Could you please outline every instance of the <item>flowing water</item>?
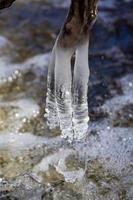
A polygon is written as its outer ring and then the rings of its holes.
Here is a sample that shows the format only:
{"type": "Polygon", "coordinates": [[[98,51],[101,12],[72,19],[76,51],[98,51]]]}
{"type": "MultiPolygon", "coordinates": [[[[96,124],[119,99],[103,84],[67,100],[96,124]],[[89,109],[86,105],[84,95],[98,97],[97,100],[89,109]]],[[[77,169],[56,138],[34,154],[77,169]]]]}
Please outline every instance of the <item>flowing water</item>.
{"type": "MultiPolygon", "coordinates": [[[[23,200],[125,200],[131,200],[133,196],[133,183],[132,179],[133,173],[133,151],[132,147],[133,139],[133,82],[132,67],[133,63],[132,52],[133,46],[131,40],[133,32],[132,13],[132,1],[101,1],[99,5],[99,16],[91,34],[89,53],[89,69],[88,66],[87,51],[84,52],[85,48],[79,47],[76,52],[77,56],[75,61],[75,65],[71,72],[70,64],[62,62],[67,53],[58,54],[56,66],[56,78],[63,74],[65,81],[67,72],[68,78],[67,82],[59,79],[55,88],[53,83],[56,81],[53,77],[53,62],[55,54],[54,49],[51,57],[51,50],[64,19],[67,11],[66,5],[66,1],[45,1],[22,1],[16,3],[12,8],[5,10],[0,13],[0,199],[23,200]],[[48,67],[51,61],[50,68],[48,91],[47,89],[47,79],[48,67]],[[47,105],[50,101],[51,112],[44,113],[47,105]],[[69,137],[70,142],[75,137],[75,142],[70,143],[63,137],[69,137]],[[66,65],[70,67],[63,71],[58,69],[66,65]],[[73,136],[68,129],[69,125],[74,132],[73,136]],[[88,77],[90,67],[90,72],[89,83],[87,88],[88,77]],[[61,85],[66,83],[65,90],[61,85]],[[46,115],[49,119],[49,124],[47,124],[46,115]],[[90,118],[88,125],[88,109],[90,118]],[[77,95],[82,92],[81,98],[77,95]],[[60,123],[62,131],[58,128],[60,123]],[[45,101],[47,95],[46,104],[45,101]]],[[[69,60],[67,56],[65,62],[69,60]]]]}

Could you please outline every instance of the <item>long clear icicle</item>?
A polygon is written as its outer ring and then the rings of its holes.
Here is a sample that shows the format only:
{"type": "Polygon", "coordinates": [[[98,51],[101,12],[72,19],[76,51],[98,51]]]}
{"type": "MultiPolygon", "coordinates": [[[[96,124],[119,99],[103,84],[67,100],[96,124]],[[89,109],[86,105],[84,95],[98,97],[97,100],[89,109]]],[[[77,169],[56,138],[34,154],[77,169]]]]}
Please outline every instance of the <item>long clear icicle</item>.
{"type": "Polygon", "coordinates": [[[53,50],[48,72],[48,88],[46,104],[47,120],[50,128],[54,128],[59,125],[62,132],[62,137],[67,138],[71,141],[74,139],[79,140],[85,137],[88,127],[88,123],[89,119],[88,114],[87,93],[88,85],[89,70],[88,63],[88,39],[79,45],[76,50],[75,59],[74,71],[73,76],[73,81],[72,83],[71,60],[72,56],[74,52],[74,49],[66,49],[59,47],[56,44],[53,50]]]}
{"type": "Polygon", "coordinates": [[[76,52],[75,64],[74,68],[73,87],[73,128],[75,133],[74,138],[76,139],[80,139],[84,137],[85,137],[88,127],[88,120],[89,122],[88,111],[87,95],[88,87],[89,72],[88,57],[88,51],[89,41],[88,39],[78,45],[76,52]]]}
{"type": "Polygon", "coordinates": [[[71,0],[70,8],[65,22],[61,30],[57,39],[53,50],[52,57],[49,68],[48,77],[48,88],[46,104],[46,108],[48,124],[51,129],[59,125],[62,132],[62,136],[69,139],[69,141],[73,141],[73,139],[79,140],[85,137],[88,127],[88,123],[89,119],[88,114],[88,106],[87,99],[89,72],[88,60],[89,32],[96,18],[97,14],[97,0],[71,0]],[[71,65],[71,58],[75,52],[75,60],[73,77],[72,78],[71,65]]]}
{"type": "Polygon", "coordinates": [[[47,84],[47,89],[46,106],[45,110],[46,112],[45,116],[47,119],[47,123],[50,129],[52,129],[58,126],[59,124],[57,109],[56,105],[55,90],[55,51],[56,43],[54,47],[55,48],[53,48],[50,61],[48,69],[47,84]]]}
{"type": "Polygon", "coordinates": [[[72,115],[72,101],[71,88],[72,84],[71,65],[71,59],[73,52],[71,49],[67,49],[59,48],[59,46],[56,50],[55,70],[55,74],[56,96],[56,101],[57,105],[60,128],[62,132],[62,136],[69,139],[69,138],[73,139],[73,134],[72,115]]]}

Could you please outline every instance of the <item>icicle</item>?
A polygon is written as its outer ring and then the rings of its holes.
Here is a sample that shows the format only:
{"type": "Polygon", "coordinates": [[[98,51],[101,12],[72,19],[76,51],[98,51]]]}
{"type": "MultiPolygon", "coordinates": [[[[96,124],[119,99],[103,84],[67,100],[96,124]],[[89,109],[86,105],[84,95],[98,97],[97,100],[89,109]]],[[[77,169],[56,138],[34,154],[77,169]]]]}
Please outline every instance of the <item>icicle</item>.
{"type": "Polygon", "coordinates": [[[74,52],[74,48],[70,48],[66,49],[60,47],[56,44],[53,50],[48,72],[48,87],[47,91],[46,110],[47,114],[46,115],[49,127],[54,128],[59,125],[62,132],[62,137],[67,138],[72,141],[74,139],[80,139],[85,137],[87,131],[89,118],[88,115],[87,92],[88,84],[89,71],[88,62],[88,40],[86,40],[79,45],[76,50],[76,57],[75,62],[73,79],[73,83],[72,83],[71,60],[72,56],[74,52]]]}
{"type": "Polygon", "coordinates": [[[62,130],[62,136],[66,138],[73,137],[72,115],[72,100],[71,87],[72,83],[71,66],[71,56],[72,58],[73,50],[71,49],[65,49],[58,47],[57,46],[56,51],[55,70],[55,76],[56,94],[56,100],[58,112],[59,121],[60,125],[60,129],[62,130]]]}
{"type": "Polygon", "coordinates": [[[88,123],[89,119],[88,114],[87,93],[88,85],[89,71],[88,60],[89,32],[90,28],[95,20],[97,14],[97,10],[96,6],[97,0],[76,0],[78,1],[72,0],[71,1],[70,9],[64,25],[63,26],[54,46],[48,72],[48,88],[46,104],[47,119],[49,127],[53,128],[59,125],[62,132],[62,137],[66,138],[70,141],[73,141],[73,139],[79,140],[85,137],[88,127],[88,123]],[[75,59],[74,72],[72,78],[71,65],[71,59],[74,53],[76,57],[75,59]]]}
{"type": "Polygon", "coordinates": [[[83,41],[82,43],[78,45],[76,52],[76,56],[74,69],[73,86],[73,126],[75,134],[73,138],[80,139],[84,137],[85,137],[88,127],[88,123],[89,119],[88,114],[88,105],[87,100],[88,82],[89,75],[88,56],[88,49],[89,41],[87,37],[87,40],[83,41]]]}
{"type": "Polygon", "coordinates": [[[55,95],[55,49],[56,43],[53,49],[50,61],[48,70],[47,83],[47,91],[46,106],[45,110],[46,112],[45,116],[47,119],[47,123],[50,129],[56,128],[59,124],[57,109],[55,95]]]}

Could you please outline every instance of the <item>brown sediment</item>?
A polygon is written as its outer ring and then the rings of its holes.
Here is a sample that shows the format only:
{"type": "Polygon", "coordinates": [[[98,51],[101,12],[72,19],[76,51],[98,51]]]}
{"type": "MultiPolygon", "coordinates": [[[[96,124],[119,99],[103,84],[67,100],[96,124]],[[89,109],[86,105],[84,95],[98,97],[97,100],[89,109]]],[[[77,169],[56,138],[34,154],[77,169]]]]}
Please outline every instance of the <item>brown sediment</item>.
{"type": "Polygon", "coordinates": [[[67,18],[61,30],[59,37],[59,44],[60,46],[65,48],[70,47],[72,47],[80,42],[81,42],[87,38],[89,34],[89,31],[96,18],[97,14],[97,9],[96,5],[98,0],[72,0],[71,3],[67,18]]]}

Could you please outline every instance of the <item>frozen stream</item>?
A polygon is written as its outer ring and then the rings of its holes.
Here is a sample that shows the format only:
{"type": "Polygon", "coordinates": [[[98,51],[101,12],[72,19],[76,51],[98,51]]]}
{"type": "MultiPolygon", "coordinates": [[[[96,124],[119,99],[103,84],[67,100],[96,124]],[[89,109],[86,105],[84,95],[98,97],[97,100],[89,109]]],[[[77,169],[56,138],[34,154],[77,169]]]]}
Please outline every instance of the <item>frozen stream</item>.
{"type": "Polygon", "coordinates": [[[108,117],[99,122],[90,122],[88,132],[85,140],[80,143],[76,143],[71,146],[67,144],[65,140],[61,138],[59,130],[55,130],[56,135],[52,134],[48,128],[42,114],[42,106],[39,102],[38,96],[33,98],[33,92],[29,98],[27,95],[31,85],[37,85],[40,80],[42,70],[46,69],[49,58],[49,54],[45,55],[39,55],[28,60],[21,64],[12,64],[6,59],[0,61],[2,64],[0,68],[1,80],[0,88],[1,93],[0,97],[0,158],[1,196],[11,196],[12,200],[16,195],[18,199],[28,199],[34,190],[34,199],[39,200],[43,194],[42,190],[43,184],[46,185],[46,195],[50,195],[48,191],[52,186],[53,190],[51,195],[55,195],[54,199],[59,199],[62,194],[66,200],[68,198],[63,195],[66,190],[70,199],[73,199],[73,194],[75,199],[115,199],[119,199],[119,195],[125,195],[130,198],[132,195],[131,187],[132,183],[131,177],[132,161],[132,145],[133,140],[132,135],[133,128],[128,128],[113,127],[112,124],[116,114],[115,113],[127,105],[132,105],[132,91],[133,87],[132,76],[129,75],[119,80],[122,85],[124,94],[107,101],[101,108],[104,112],[108,113],[108,117]],[[23,82],[23,80],[28,73],[34,75],[34,79],[23,82]],[[24,180],[27,185],[22,189],[24,193],[18,193],[19,189],[24,180]],[[10,72],[5,74],[6,66],[10,64],[10,72]],[[14,77],[16,71],[19,71],[19,77],[14,77]],[[3,88],[8,91],[8,95],[2,92],[3,88]],[[16,184],[17,192],[13,189],[16,184]],[[25,86],[21,88],[22,81],[25,86]],[[8,192],[5,195],[5,187],[8,192]]]}
{"type": "MultiPolygon", "coordinates": [[[[127,8],[130,15],[126,14],[123,16],[122,11],[117,13],[116,9],[113,4],[104,5],[104,9],[101,5],[100,19],[94,28],[93,36],[91,42],[95,44],[90,44],[90,68],[91,72],[88,99],[90,119],[89,126],[86,136],[81,142],[74,142],[70,144],[63,138],[58,127],[52,130],[48,128],[45,116],[45,109],[46,89],[47,87],[46,80],[50,55],[49,51],[52,47],[51,41],[55,40],[55,35],[57,30],[51,22],[53,18],[50,6],[40,9],[40,15],[36,15],[35,24],[26,21],[26,17],[29,15],[33,17],[36,10],[36,3],[31,9],[28,4],[23,6],[11,8],[12,17],[7,11],[1,15],[0,20],[0,125],[0,199],[23,200],[119,200],[132,200],[133,194],[133,183],[132,179],[133,175],[133,150],[132,146],[133,140],[133,77],[131,68],[133,64],[131,46],[128,41],[131,35],[132,22],[130,19],[131,14],[127,3],[119,10],[127,8]],[[31,36],[29,41],[25,40],[23,34],[18,33],[14,36],[18,21],[14,19],[19,14],[20,26],[21,32],[25,26],[25,38],[31,36]],[[114,12],[118,14],[118,19],[110,17],[109,12],[114,12]],[[128,25],[119,24],[119,18],[123,17],[128,25]],[[47,29],[41,32],[42,22],[43,18],[47,29]],[[34,40],[37,38],[42,38],[43,34],[47,37],[48,43],[43,39],[34,40]],[[8,22],[14,22],[14,30],[9,26],[8,22]],[[118,30],[119,34],[113,32],[115,25],[118,30]],[[107,28],[108,20],[110,20],[110,25],[111,31],[107,28]],[[119,45],[115,46],[113,41],[119,41],[119,45]],[[8,24],[9,33],[4,30],[8,24]],[[105,16],[108,16],[104,22],[102,21],[105,16]],[[37,32],[34,28],[38,23],[37,32]],[[19,44],[23,41],[23,47],[19,44]],[[100,42],[97,38],[101,37],[100,42]],[[5,20],[3,26],[3,18],[5,20]],[[101,25],[101,20],[104,25],[101,25]]],[[[55,22],[59,29],[61,20],[64,16],[64,10],[66,5],[61,5],[60,12],[56,3],[57,15],[55,22]]]]}

